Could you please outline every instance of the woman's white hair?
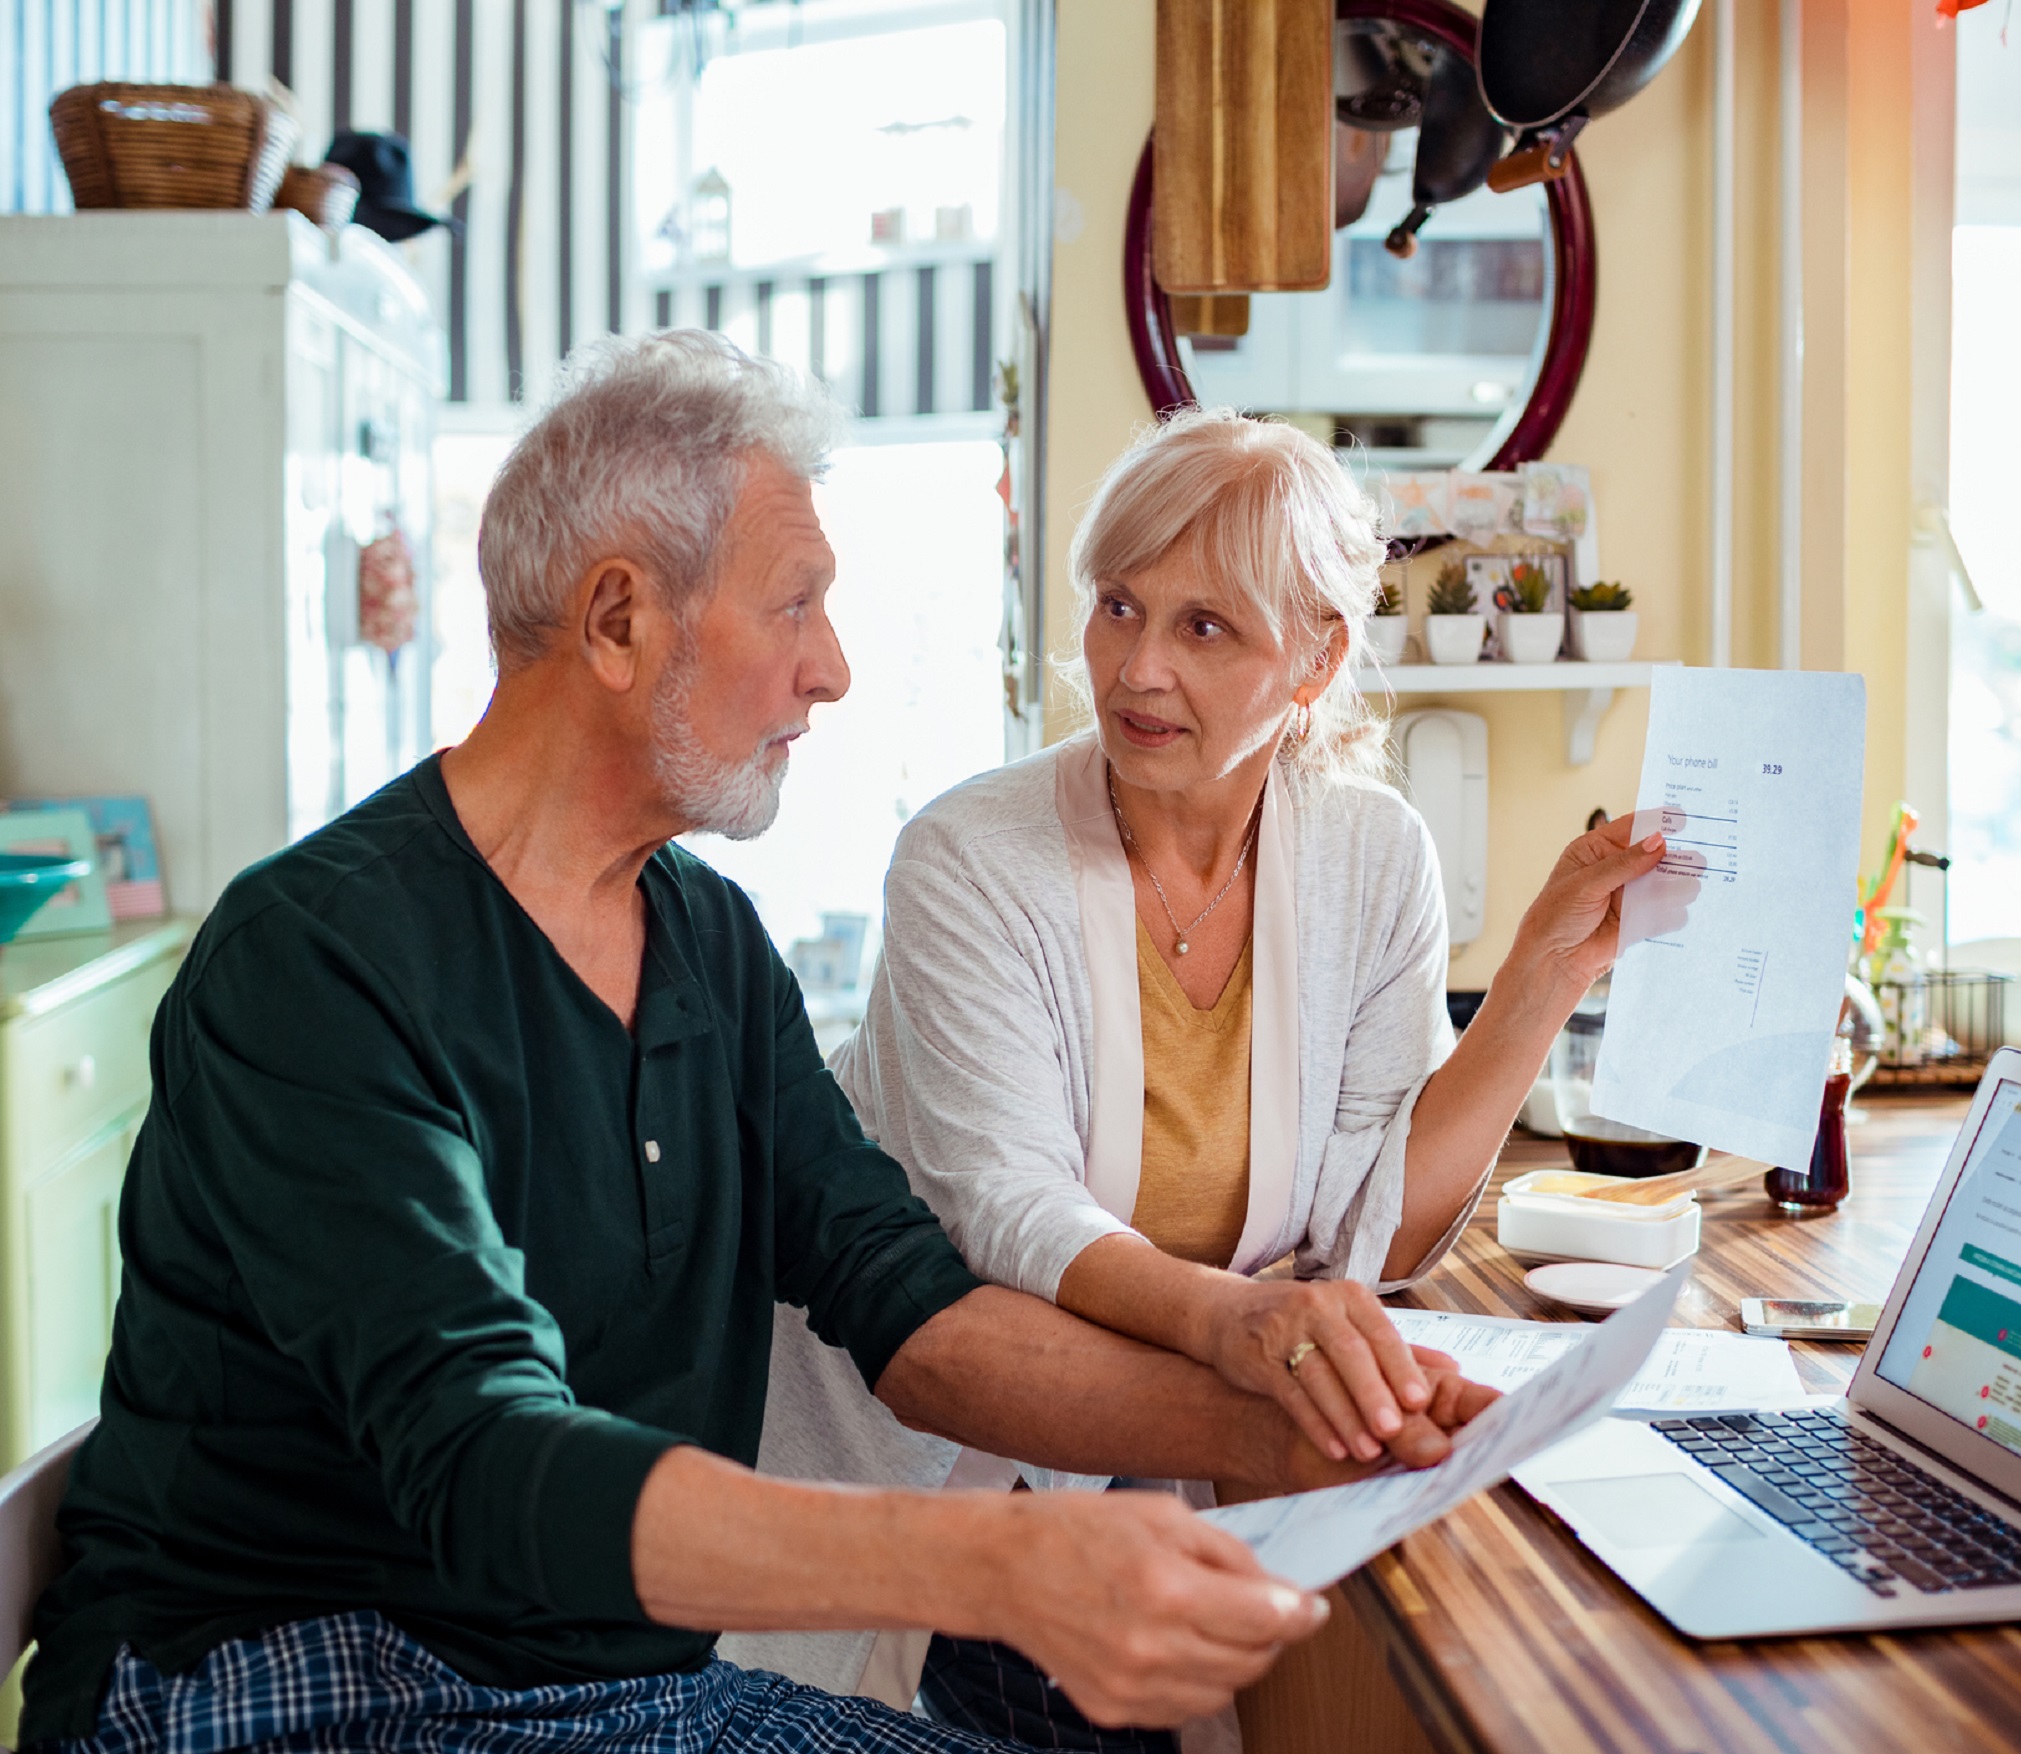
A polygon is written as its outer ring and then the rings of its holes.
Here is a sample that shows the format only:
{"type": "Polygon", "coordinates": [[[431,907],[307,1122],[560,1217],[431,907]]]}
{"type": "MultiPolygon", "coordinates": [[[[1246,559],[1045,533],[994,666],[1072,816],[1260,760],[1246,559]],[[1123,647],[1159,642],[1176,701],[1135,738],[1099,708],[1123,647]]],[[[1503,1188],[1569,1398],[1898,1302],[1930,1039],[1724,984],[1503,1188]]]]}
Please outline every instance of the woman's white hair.
{"type": "Polygon", "coordinates": [[[714,550],[741,489],[750,455],[762,451],[805,480],[821,476],[837,429],[838,412],[825,390],[773,361],[751,357],[715,333],[689,330],[588,342],[570,353],[549,406],[513,448],[484,504],[478,546],[492,644],[502,674],[537,659],[567,617],[571,598],[586,569],[600,559],[626,557],[646,566],[671,605],[684,610],[710,582],[714,550]]]}
{"type": "MultiPolygon", "coordinates": [[[[1068,566],[1078,605],[1074,654],[1058,667],[1062,678],[1087,706],[1090,692],[1079,648],[1103,581],[1122,582],[1150,567],[1183,541],[1200,572],[1250,603],[1297,664],[1320,652],[1337,629],[1346,633],[1350,658],[1313,706],[1309,734],[1287,742],[1282,757],[1298,772],[1317,778],[1379,777],[1386,771],[1382,721],[1353,682],[1352,664],[1360,655],[1386,552],[1376,509],[1327,446],[1293,426],[1216,407],[1184,411],[1143,432],[1106,473],[1072,542],[1068,566]]],[[[1299,677],[1287,673],[1286,704],[1299,677]]]]}

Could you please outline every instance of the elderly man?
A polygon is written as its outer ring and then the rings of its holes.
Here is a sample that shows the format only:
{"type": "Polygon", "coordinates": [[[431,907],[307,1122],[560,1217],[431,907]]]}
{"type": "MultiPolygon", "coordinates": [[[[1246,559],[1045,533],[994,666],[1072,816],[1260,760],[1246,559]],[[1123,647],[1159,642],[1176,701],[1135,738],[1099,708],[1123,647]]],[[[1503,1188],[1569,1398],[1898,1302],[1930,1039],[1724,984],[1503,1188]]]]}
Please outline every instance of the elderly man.
{"type": "MultiPolygon", "coordinates": [[[[849,679],[823,604],[834,566],[809,493],[827,444],[827,409],[785,373],[699,334],[598,346],[511,456],[486,508],[480,551],[501,680],[481,727],[321,832],[241,875],[206,924],[155,1025],[154,1104],[133,1157],[120,1220],[127,1265],[99,1427],[78,1457],[61,1521],[67,1566],[38,1611],[25,1739],[96,1751],[547,1746],[586,1749],[974,1748],[974,1737],[712,1660],[713,1628],[933,1626],[1012,1642],[1101,1721],[1172,1722],[1216,1708],[1324,1616],[1322,1602],[1263,1575],[1245,1549],[1160,1495],[901,1495],[765,1480],[754,1474],[775,1298],[798,1304],[901,1418],[989,1450],[1075,1470],[1303,1484],[1338,1475],[1277,1412],[1192,1364],[976,1280],[855,1119],[818,1057],[798,994],[742,894],[668,840],[691,828],[748,837],[771,822],[790,743],[849,679]]],[[[1436,1369],[1391,1448],[1432,1460],[1476,1397],[1436,1369]]]]}

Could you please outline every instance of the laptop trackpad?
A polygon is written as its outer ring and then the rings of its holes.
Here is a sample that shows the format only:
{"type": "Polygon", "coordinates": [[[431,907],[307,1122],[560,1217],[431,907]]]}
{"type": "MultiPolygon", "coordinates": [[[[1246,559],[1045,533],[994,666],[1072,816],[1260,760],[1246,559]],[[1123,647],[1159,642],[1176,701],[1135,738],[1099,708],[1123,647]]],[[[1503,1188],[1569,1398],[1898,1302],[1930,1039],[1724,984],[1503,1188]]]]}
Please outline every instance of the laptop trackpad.
{"type": "Polygon", "coordinates": [[[1558,1504],[1595,1535],[1622,1549],[1761,1539],[1763,1532],[1724,1506],[1687,1475],[1674,1473],[1554,1482],[1549,1491],[1558,1504]]]}

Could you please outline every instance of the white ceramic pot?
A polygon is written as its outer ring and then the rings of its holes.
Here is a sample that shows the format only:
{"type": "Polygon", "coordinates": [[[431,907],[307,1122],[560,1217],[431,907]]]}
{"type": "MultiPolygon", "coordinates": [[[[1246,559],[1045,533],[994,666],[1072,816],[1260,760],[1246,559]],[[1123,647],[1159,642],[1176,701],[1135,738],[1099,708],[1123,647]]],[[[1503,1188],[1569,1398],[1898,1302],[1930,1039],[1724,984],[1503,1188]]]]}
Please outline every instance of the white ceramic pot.
{"type": "Polygon", "coordinates": [[[1370,649],[1384,665],[1395,664],[1401,660],[1408,632],[1407,617],[1399,615],[1372,615],[1367,622],[1367,641],[1370,649]]]}
{"type": "Polygon", "coordinates": [[[1425,640],[1433,663],[1445,665],[1471,664],[1479,660],[1486,623],[1485,614],[1477,612],[1457,615],[1427,614],[1424,619],[1425,640]]]}
{"type": "Polygon", "coordinates": [[[1633,650],[1638,630],[1638,613],[1633,610],[1573,610],[1571,614],[1572,643],[1576,655],[1583,660],[1595,662],[1620,662],[1629,659],[1633,650]]]}
{"type": "Polygon", "coordinates": [[[1546,664],[1556,660],[1564,636],[1564,616],[1562,612],[1537,613],[1502,612],[1500,619],[1500,641],[1504,658],[1510,662],[1520,664],[1546,664]]]}

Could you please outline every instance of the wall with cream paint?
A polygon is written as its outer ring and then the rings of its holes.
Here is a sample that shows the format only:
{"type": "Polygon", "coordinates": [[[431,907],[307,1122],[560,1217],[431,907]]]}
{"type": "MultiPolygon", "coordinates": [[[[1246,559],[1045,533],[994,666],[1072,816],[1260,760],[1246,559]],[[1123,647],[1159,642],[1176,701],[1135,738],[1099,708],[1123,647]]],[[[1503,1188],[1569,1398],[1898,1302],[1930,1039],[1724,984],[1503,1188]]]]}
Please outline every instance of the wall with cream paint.
{"type": "MultiPolygon", "coordinates": [[[[1815,206],[1846,216],[1807,245],[1807,302],[1840,326],[1809,338],[1810,358],[1844,412],[1807,435],[1805,473],[1817,560],[1805,577],[1805,664],[1864,670],[1871,697],[1866,820],[1870,862],[1903,779],[1908,546],[1910,48],[1914,31],[1932,28],[1927,0],[1805,0],[1812,32],[1833,33],[1805,113],[1815,206]]],[[[1604,573],[1630,584],[1643,616],[1638,656],[1708,660],[1713,47],[1706,17],[1671,66],[1631,105],[1591,126],[1580,147],[1599,233],[1599,302],[1594,342],[1580,392],[1550,455],[1593,469],[1604,573]]],[[[1059,0],[1053,329],[1048,469],[1047,634],[1055,651],[1072,637],[1064,554],[1081,509],[1106,463],[1151,414],[1132,366],[1120,292],[1121,238],[1129,185],[1153,112],[1153,0],[1059,0]]],[[[1737,461],[1734,662],[1763,668],[1777,663],[1777,26],[1774,6],[1742,3],[1738,11],[1737,461]]],[[[1608,711],[1591,765],[1569,768],[1555,695],[1449,696],[1490,724],[1491,880],[1485,934],[1453,959],[1453,986],[1485,986],[1555,855],[1597,805],[1616,812],[1633,804],[1647,695],[1627,692],[1608,711]]],[[[1047,720],[1053,736],[1071,727],[1071,707],[1055,694],[1047,720]]]]}

